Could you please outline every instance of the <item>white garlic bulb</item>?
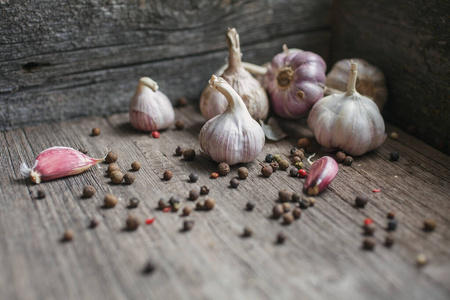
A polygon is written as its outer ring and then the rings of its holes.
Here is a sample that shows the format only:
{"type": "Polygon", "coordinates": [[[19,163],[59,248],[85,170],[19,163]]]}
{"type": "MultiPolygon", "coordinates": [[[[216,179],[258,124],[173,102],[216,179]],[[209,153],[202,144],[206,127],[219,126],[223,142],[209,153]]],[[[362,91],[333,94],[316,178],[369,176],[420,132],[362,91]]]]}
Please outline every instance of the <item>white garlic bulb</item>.
{"type": "MultiPolygon", "coordinates": [[[[227,38],[229,50],[229,59],[228,66],[222,74],[217,74],[227,81],[243,100],[251,116],[256,120],[262,120],[267,117],[269,110],[269,102],[264,88],[244,67],[241,58],[239,36],[235,28],[227,30],[227,38]]],[[[202,93],[200,101],[200,109],[203,116],[209,120],[209,119],[224,112],[228,105],[227,101],[223,95],[208,85],[202,93]]]]}
{"type": "Polygon", "coordinates": [[[334,149],[341,149],[345,152],[351,155],[358,156],[375,149],[383,143],[386,137],[384,121],[377,106],[374,101],[358,93],[355,87],[357,76],[357,63],[351,62],[351,70],[346,93],[335,94],[322,98],[315,104],[310,112],[308,119],[308,124],[320,145],[331,150],[334,149]]]}
{"type": "Polygon", "coordinates": [[[175,114],[172,104],[166,95],[159,91],[157,83],[148,77],[144,77],[139,80],[139,83],[137,89],[130,103],[129,110],[130,121],[132,126],[137,129],[148,132],[167,128],[174,122],[175,114]]]}
{"type": "Polygon", "coordinates": [[[232,87],[222,78],[213,75],[209,82],[212,88],[223,94],[228,102],[228,108],[221,114],[214,117],[205,123],[201,130],[199,137],[200,145],[205,154],[212,158],[216,162],[225,162],[231,165],[253,161],[259,154],[264,146],[265,140],[264,132],[259,124],[250,115],[242,99],[232,87]]]}

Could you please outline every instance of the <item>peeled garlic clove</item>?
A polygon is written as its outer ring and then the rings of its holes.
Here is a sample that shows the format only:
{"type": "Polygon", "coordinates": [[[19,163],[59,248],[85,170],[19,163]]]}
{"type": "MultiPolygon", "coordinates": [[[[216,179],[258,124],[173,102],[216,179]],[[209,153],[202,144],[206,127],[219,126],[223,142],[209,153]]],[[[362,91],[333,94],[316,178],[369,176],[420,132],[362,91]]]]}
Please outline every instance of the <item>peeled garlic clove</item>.
{"type": "Polygon", "coordinates": [[[316,195],[322,191],[328,186],[338,173],[338,166],[335,160],[328,156],[324,156],[313,163],[308,172],[307,178],[304,187],[304,191],[311,195],[316,195]]]}
{"type": "Polygon", "coordinates": [[[228,102],[228,108],[220,115],[214,117],[205,123],[199,135],[199,139],[200,145],[204,153],[218,163],[225,162],[231,165],[253,161],[259,154],[264,146],[265,140],[264,132],[259,124],[250,115],[242,99],[232,87],[222,78],[213,75],[209,82],[212,87],[224,95],[228,102]]]}
{"type": "Polygon", "coordinates": [[[37,183],[63,177],[74,175],[81,173],[100,162],[104,161],[104,158],[100,159],[94,159],[72,148],[66,147],[51,147],[41,152],[36,158],[32,169],[28,168],[26,164],[22,163],[20,170],[21,174],[26,177],[30,177],[32,182],[37,183]]]}
{"type": "Polygon", "coordinates": [[[325,96],[337,93],[341,93],[345,92],[348,84],[348,71],[350,68],[352,61],[358,64],[358,77],[356,83],[356,88],[359,93],[372,99],[377,105],[381,112],[388,98],[388,93],[386,85],[385,77],[381,70],[362,59],[343,59],[336,63],[328,74],[326,80],[325,96]]]}
{"type": "MultiPolygon", "coordinates": [[[[229,50],[229,62],[227,67],[222,74],[215,73],[220,76],[231,85],[244,102],[251,116],[256,120],[265,119],[269,111],[269,102],[264,88],[244,67],[241,58],[239,36],[235,28],[227,30],[227,38],[229,50]]],[[[227,99],[219,92],[207,85],[202,94],[200,101],[200,111],[205,118],[209,119],[224,112],[228,105],[227,99]]]]}
{"type": "Polygon", "coordinates": [[[139,80],[139,83],[137,89],[130,103],[129,110],[130,121],[132,126],[136,129],[148,132],[167,128],[174,122],[175,114],[172,104],[165,94],[159,91],[157,83],[148,77],[144,77],[139,80]]]}
{"type": "Polygon", "coordinates": [[[352,62],[347,92],[340,94],[334,94],[323,98],[318,101],[311,110],[308,119],[308,124],[320,145],[328,149],[341,149],[348,154],[358,156],[375,149],[383,143],[386,137],[384,121],[374,101],[358,93],[355,87],[357,75],[357,64],[352,62]]]}

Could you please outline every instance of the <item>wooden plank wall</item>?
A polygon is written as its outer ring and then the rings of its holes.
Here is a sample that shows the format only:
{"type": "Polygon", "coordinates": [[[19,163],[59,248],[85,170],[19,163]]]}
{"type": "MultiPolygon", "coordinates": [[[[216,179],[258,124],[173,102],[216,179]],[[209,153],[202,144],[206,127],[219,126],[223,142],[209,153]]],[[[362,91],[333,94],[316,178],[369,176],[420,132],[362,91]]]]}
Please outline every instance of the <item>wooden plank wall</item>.
{"type": "Polygon", "coordinates": [[[423,140],[448,154],[450,141],[450,61],[449,57],[450,49],[450,0],[412,1],[400,0],[396,1],[382,0],[372,1],[343,0],[332,2],[332,62],[343,58],[360,57],[381,68],[386,76],[390,96],[385,111],[385,116],[387,120],[405,129],[409,127],[410,131],[423,140]]]}
{"type": "Polygon", "coordinates": [[[273,0],[255,1],[209,0],[189,1],[167,0],[146,1],[104,0],[65,1],[63,5],[52,0],[28,0],[10,1],[0,1],[0,129],[22,127],[37,123],[63,120],[90,115],[107,115],[128,110],[128,103],[141,76],[149,76],[158,81],[161,89],[174,101],[182,95],[196,102],[212,73],[224,63],[227,56],[225,34],[227,27],[236,27],[241,37],[244,60],[256,63],[265,63],[281,50],[282,44],[314,51],[327,59],[329,55],[330,35],[330,2],[326,0],[273,0]]]}

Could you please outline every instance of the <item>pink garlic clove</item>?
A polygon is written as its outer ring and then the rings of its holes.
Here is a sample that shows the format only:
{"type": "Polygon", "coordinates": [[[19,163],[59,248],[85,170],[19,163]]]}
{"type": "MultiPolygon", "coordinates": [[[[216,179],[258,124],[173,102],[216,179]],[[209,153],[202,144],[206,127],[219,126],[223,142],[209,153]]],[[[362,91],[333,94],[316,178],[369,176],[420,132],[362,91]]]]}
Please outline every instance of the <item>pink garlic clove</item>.
{"type": "Polygon", "coordinates": [[[308,175],[304,187],[304,191],[311,195],[316,195],[325,189],[331,182],[335,177],[338,172],[338,165],[334,159],[328,156],[324,156],[313,163],[308,172],[308,175]]]}
{"type": "Polygon", "coordinates": [[[100,162],[105,160],[103,159],[94,159],[72,148],[66,147],[57,147],[59,146],[49,148],[41,152],[37,157],[32,168],[28,168],[26,164],[22,163],[20,171],[23,176],[30,177],[32,182],[37,183],[63,177],[79,174],[100,162]]]}

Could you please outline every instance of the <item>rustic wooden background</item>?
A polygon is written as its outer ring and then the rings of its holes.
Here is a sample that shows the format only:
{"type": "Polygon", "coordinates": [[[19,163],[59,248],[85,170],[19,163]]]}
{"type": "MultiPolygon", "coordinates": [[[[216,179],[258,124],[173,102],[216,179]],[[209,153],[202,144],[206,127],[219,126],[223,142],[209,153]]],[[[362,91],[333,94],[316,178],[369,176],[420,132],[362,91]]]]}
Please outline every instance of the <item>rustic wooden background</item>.
{"type": "Polygon", "coordinates": [[[191,163],[173,154],[177,145],[198,149],[197,135],[205,120],[194,107],[176,108],[177,119],[186,122],[185,130],[167,129],[158,140],[131,129],[127,113],[105,117],[92,117],[13,130],[0,133],[0,299],[331,299],[450,299],[450,204],[448,193],[450,186],[450,158],[395,127],[388,125],[387,132],[398,131],[399,140],[389,139],[375,152],[356,158],[351,167],[339,166],[339,173],[328,189],[318,196],[315,207],[304,210],[301,219],[286,227],[270,218],[272,206],[276,203],[278,190],[286,188],[300,193],[305,179],[291,178],[287,172],[278,171],[269,178],[259,176],[260,164],[267,153],[286,155],[299,137],[307,135],[308,131],[296,122],[285,122],[281,124],[291,137],[278,143],[268,142],[255,162],[247,164],[251,175],[236,189],[230,189],[227,184],[236,174],[237,165],[228,176],[211,179],[209,175],[216,170],[217,164],[200,155],[191,163]],[[111,185],[104,175],[107,164],[101,164],[80,175],[35,185],[23,179],[19,171],[21,161],[31,164],[40,151],[55,145],[87,148],[92,157],[102,157],[107,146],[119,153],[118,165],[125,171],[135,159],[143,164],[133,185],[111,185]],[[194,212],[187,219],[176,213],[164,213],[155,209],[159,197],[181,196],[182,207],[196,204],[186,199],[189,190],[207,184],[218,204],[212,212],[194,212]],[[375,234],[377,245],[374,251],[362,251],[362,222],[369,217],[373,219],[378,229],[375,234]],[[397,243],[391,248],[383,246],[388,211],[396,211],[399,224],[394,234],[397,243]],[[133,213],[143,221],[147,218],[156,217],[154,225],[143,225],[135,232],[123,231],[128,213],[133,213]],[[121,199],[114,209],[102,209],[103,196],[112,192],[121,199]],[[364,210],[353,207],[355,195],[366,193],[372,198],[364,210]],[[435,218],[438,224],[435,232],[423,232],[422,223],[425,218],[435,218]],[[81,199],[82,187],[89,184],[95,186],[97,193],[92,199],[81,199]],[[60,239],[66,228],[72,228],[75,234],[73,242],[61,244],[60,239]],[[143,267],[150,258],[157,267],[152,275],[141,274],[143,267]],[[429,258],[429,264],[419,269],[414,261],[420,252],[429,258]],[[179,232],[185,219],[195,220],[192,232],[179,232]],[[127,208],[127,202],[132,196],[141,199],[140,207],[132,210],[127,208]],[[93,230],[87,227],[92,216],[102,216],[101,224],[93,230]],[[245,225],[252,228],[255,236],[245,239],[240,236],[245,225]],[[275,245],[277,232],[285,232],[287,239],[284,245],[275,245]],[[162,181],[162,173],[168,169],[175,173],[171,181],[162,181]],[[245,204],[249,199],[257,203],[253,212],[245,211],[245,204]],[[188,183],[188,176],[193,171],[200,175],[197,183],[188,183]],[[400,160],[394,163],[388,158],[391,151],[400,152],[400,160]],[[93,127],[100,127],[102,132],[98,137],[89,136],[93,127]],[[46,192],[46,199],[34,199],[39,188],[46,192]],[[373,188],[381,188],[379,193],[372,193],[373,188]]]}

